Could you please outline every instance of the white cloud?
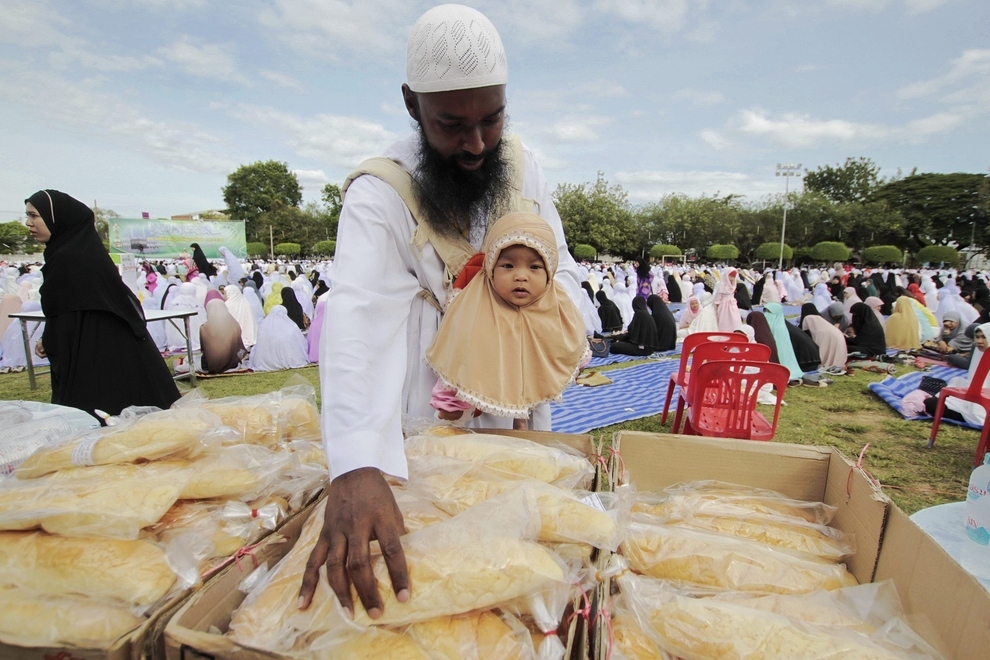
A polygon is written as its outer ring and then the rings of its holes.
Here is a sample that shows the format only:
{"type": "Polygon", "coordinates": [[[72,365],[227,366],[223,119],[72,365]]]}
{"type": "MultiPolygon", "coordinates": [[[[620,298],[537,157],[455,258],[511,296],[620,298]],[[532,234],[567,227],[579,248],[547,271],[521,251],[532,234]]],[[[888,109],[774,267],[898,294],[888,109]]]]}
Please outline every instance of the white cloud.
{"type": "Polygon", "coordinates": [[[807,115],[800,115],[788,113],[777,119],[770,118],[765,112],[758,110],[743,110],[736,120],[737,130],[748,135],[768,138],[776,144],[788,147],[809,147],[828,140],[850,141],[881,138],[888,134],[888,130],[880,125],[859,123],[836,119],[830,120],[816,120],[807,115]]]}
{"type": "Polygon", "coordinates": [[[303,91],[304,87],[298,80],[289,75],[266,69],[259,71],[259,75],[265,79],[283,88],[295,91],[303,91]]]}
{"type": "Polygon", "coordinates": [[[379,154],[398,137],[379,124],[362,118],[322,114],[311,117],[302,117],[272,108],[243,105],[233,114],[240,119],[273,128],[286,134],[288,144],[300,155],[311,160],[342,168],[352,168],[365,158],[379,154]]]}
{"type": "Polygon", "coordinates": [[[511,39],[526,43],[537,43],[544,48],[563,41],[583,22],[586,12],[581,3],[576,0],[490,0],[476,4],[479,10],[489,18],[499,31],[503,41],[511,39]]]}
{"type": "Polygon", "coordinates": [[[990,86],[990,49],[967,49],[957,58],[952,61],[949,71],[945,75],[933,79],[908,85],[898,90],[898,96],[903,99],[910,99],[933,95],[949,87],[957,86],[976,78],[976,85],[984,89],[990,86]]]}
{"type": "Polygon", "coordinates": [[[946,133],[954,129],[964,121],[965,117],[960,114],[952,112],[940,112],[927,117],[909,122],[905,128],[908,138],[924,137],[929,135],[946,133]]]}
{"type": "Polygon", "coordinates": [[[595,0],[593,7],[597,10],[618,17],[630,23],[650,26],[662,32],[670,33],[678,31],[685,26],[692,2],[688,0],[595,0]]]}
{"type": "Polygon", "coordinates": [[[700,131],[699,135],[703,141],[711,147],[717,150],[722,150],[729,147],[733,144],[722,135],[716,131],[708,129],[700,131]]]}
{"type": "Polygon", "coordinates": [[[687,100],[697,106],[705,106],[716,105],[724,101],[723,95],[717,91],[707,91],[690,88],[685,88],[673,93],[670,97],[675,100],[687,100]]]}
{"type": "Polygon", "coordinates": [[[319,192],[326,183],[330,182],[329,178],[322,169],[318,170],[293,170],[300,184],[305,190],[309,190],[319,192]]]}
{"type": "Polygon", "coordinates": [[[610,119],[599,116],[590,116],[582,115],[562,118],[548,127],[547,132],[556,142],[592,142],[600,139],[599,129],[604,127],[611,123],[610,119]]]}
{"type": "MultiPolygon", "coordinates": [[[[827,0],[827,4],[831,6],[855,10],[877,12],[882,11],[892,4],[900,4],[893,0],[827,0]]],[[[904,0],[903,4],[907,10],[908,14],[913,15],[929,12],[940,7],[951,0],[904,0]]]]}
{"type": "Polygon", "coordinates": [[[664,171],[643,170],[628,172],[617,172],[616,179],[629,193],[631,198],[636,201],[654,201],[670,194],[681,194],[690,196],[711,195],[745,195],[751,197],[757,197],[774,191],[771,181],[755,180],[744,173],[720,171],[664,171]]]}
{"type": "Polygon", "coordinates": [[[182,37],[169,46],[159,49],[159,54],[166,59],[178,64],[183,70],[192,75],[200,77],[242,84],[248,84],[246,77],[238,71],[235,58],[226,48],[216,44],[209,44],[198,46],[192,43],[189,37],[182,37]]]}

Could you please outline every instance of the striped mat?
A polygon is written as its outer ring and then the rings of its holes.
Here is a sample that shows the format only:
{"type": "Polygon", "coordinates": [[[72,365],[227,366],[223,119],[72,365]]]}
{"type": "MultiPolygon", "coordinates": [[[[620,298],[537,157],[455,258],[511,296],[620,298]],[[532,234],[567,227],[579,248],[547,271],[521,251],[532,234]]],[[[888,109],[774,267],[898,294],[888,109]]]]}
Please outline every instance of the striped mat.
{"type": "MultiPolygon", "coordinates": [[[[946,366],[932,368],[930,372],[919,371],[906,374],[898,378],[887,378],[880,382],[870,383],[868,387],[872,391],[900,414],[904,416],[901,410],[901,401],[909,392],[918,389],[923,376],[930,376],[948,381],[954,377],[965,376],[967,371],[946,366]]],[[[944,417],[942,422],[951,423],[976,429],[981,427],[949,419],[944,417]]],[[[931,421],[931,417],[925,416],[904,417],[911,420],[931,421]]]]}
{"type": "Polygon", "coordinates": [[[585,433],[591,430],[618,423],[657,414],[662,412],[669,376],[679,368],[679,360],[665,360],[610,371],[606,374],[613,384],[596,387],[585,387],[573,385],[564,392],[562,402],[551,404],[552,420],[552,431],[564,433],[585,433]]]}
{"type": "Polygon", "coordinates": [[[617,354],[611,354],[603,358],[592,357],[586,368],[595,368],[612,364],[635,361],[640,361],[646,359],[658,359],[669,356],[680,355],[680,347],[669,351],[657,352],[649,356],[633,356],[617,354]]]}

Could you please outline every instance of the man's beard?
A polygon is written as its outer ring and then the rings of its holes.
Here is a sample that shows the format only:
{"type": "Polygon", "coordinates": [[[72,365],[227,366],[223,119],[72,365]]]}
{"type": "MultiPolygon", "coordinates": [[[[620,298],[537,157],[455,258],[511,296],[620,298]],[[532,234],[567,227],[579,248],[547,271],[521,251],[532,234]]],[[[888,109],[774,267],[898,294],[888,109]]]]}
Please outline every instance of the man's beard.
{"type": "Polygon", "coordinates": [[[485,224],[496,219],[508,209],[510,171],[504,139],[488,152],[483,154],[484,161],[478,169],[471,171],[462,169],[455,160],[456,156],[445,158],[430,145],[420,124],[419,129],[419,164],[414,173],[414,190],[424,216],[423,220],[440,236],[466,235],[472,223],[477,220],[485,224]]]}

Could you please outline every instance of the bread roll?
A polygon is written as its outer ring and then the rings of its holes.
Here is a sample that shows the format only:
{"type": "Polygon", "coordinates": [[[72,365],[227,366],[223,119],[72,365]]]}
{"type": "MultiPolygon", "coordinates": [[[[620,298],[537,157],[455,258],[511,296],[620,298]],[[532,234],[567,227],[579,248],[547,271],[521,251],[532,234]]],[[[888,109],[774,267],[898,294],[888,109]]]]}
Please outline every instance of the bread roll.
{"type": "Polygon", "coordinates": [[[43,447],[27,458],[15,471],[19,479],[36,478],[62,469],[71,468],[81,464],[102,465],[156,460],[168,456],[178,457],[191,455],[201,450],[200,438],[208,431],[219,426],[219,421],[213,415],[183,411],[170,410],[146,415],[123,427],[110,427],[86,432],[62,444],[43,447]],[[88,446],[90,451],[81,451],[88,446]]]}
{"type": "Polygon", "coordinates": [[[436,660],[451,660],[497,658],[501,660],[526,660],[532,656],[533,650],[527,641],[520,640],[509,626],[496,614],[487,611],[455,616],[442,617],[414,624],[407,629],[407,633],[423,647],[436,660]]]}
{"type": "Polygon", "coordinates": [[[612,636],[614,656],[615,660],[657,660],[669,657],[663,653],[657,645],[643,630],[634,618],[625,614],[616,614],[612,619],[612,636]]]}
{"type": "Polygon", "coordinates": [[[13,585],[48,595],[75,594],[102,599],[110,598],[138,605],[150,605],[162,598],[176,581],[176,576],[170,568],[161,549],[145,541],[67,538],[43,533],[17,532],[2,532],[0,536],[0,585],[13,585]]]}
{"type": "Polygon", "coordinates": [[[792,517],[811,523],[824,525],[829,523],[836,511],[835,507],[819,502],[812,502],[793,499],[771,490],[715,481],[697,481],[679,484],[665,489],[662,504],[664,511],[655,511],[659,516],[673,508],[679,510],[687,509],[696,513],[713,516],[726,515],[745,515],[753,514],[792,517]]]}
{"type": "Polygon", "coordinates": [[[141,625],[143,620],[125,609],[88,598],[58,597],[38,595],[22,589],[0,589],[0,643],[26,647],[65,646],[84,648],[106,649],[119,638],[141,625]]]}

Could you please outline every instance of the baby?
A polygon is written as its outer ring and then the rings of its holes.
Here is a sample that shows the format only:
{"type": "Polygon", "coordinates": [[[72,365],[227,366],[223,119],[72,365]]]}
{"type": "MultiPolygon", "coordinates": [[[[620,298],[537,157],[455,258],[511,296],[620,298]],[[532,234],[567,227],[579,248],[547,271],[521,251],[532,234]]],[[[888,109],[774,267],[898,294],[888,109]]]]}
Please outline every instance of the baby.
{"type": "Polygon", "coordinates": [[[439,377],[431,402],[441,419],[463,423],[483,412],[514,419],[513,428],[525,429],[528,416],[538,405],[558,398],[591,357],[581,313],[554,277],[558,263],[556,239],[550,226],[540,217],[531,213],[512,213],[502,217],[491,226],[477,259],[483,267],[451,299],[437,335],[426,354],[426,360],[439,377]]]}

